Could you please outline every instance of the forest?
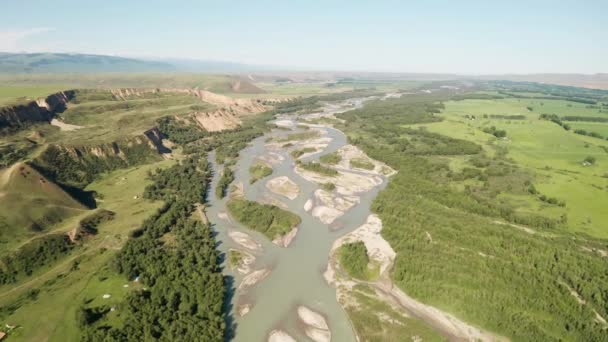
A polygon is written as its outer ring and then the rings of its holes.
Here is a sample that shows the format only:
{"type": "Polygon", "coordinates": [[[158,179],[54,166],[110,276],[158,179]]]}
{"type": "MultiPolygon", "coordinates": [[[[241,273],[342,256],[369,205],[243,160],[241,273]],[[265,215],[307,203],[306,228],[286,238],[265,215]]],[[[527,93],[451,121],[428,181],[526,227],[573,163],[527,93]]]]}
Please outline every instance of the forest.
{"type": "MultiPolygon", "coordinates": [[[[608,316],[608,292],[604,285],[608,282],[605,261],[583,250],[591,246],[606,246],[605,241],[572,234],[560,226],[567,224],[567,219],[555,220],[532,214],[524,215],[497,200],[496,194],[500,192],[523,191],[529,186],[529,178],[515,175],[524,174],[500,153],[491,158],[484,155],[479,146],[469,141],[451,139],[448,148],[422,153],[425,149],[408,143],[416,137],[416,131],[402,125],[442,120],[437,114],[447,96],[440,93],[373,102],[363,108],[337,115],[346,121],[341,128],[352,142],[364,150],[370,157],[384,162],[398,171],[373,202],[372,209],[382,220],[384,226],[382,234],[398,254],[391,276],[396,285],[415,298],[449,312],[465,320],[515,340],[527,341],[574,340],[598,341],[605,339],[605,331],[596,319],[596,313],[604,317],[608,316]],[[479,160],[478,165],[488,172],[492,163],[499,172],[489,172],[482,188],[461,191],[453,187],[449,169],[445,161],[436,157],[439,153],[445,156],[470,156],[479,160]],[[532,233],[516,228],[522,223],[537,232],[532,233]],[[573,292],[584,298],[586,305],[581,305],[574,296],[573,292]],[[512,189],[500,187],[509,183],[512,189]]],[[[427,134],[423,146],[444,146],[445,137],[435,134],[427,134]]]]}
{"type": "Polygon", "coordinates": [[[145,287],[130,293],[118,308],[120,324],[105,318],[109,311],[102,307],[88,307],[84,304],[77,313],[77,319],[83,332],[82,341],[169,340],[207,341],[224,341],[226,326],[223,309],[225,292],[224,281],[219,264],[219,256],[211,228],[207,225],[191,218],[195,203],[204,202],[209,182],[209,168],[205,155],[194,155],[170,168],[150,174],[153,184],[146,188],[144,197],[150,199],[163,199],[165,203],[156,214],[145,221],[141,227],[132,233],[130,238],[113,261],[113,268],[130,282],[137,278],[145,287]],[[165,243],[167,235],[176,241],[171,244],[165,243]]]}

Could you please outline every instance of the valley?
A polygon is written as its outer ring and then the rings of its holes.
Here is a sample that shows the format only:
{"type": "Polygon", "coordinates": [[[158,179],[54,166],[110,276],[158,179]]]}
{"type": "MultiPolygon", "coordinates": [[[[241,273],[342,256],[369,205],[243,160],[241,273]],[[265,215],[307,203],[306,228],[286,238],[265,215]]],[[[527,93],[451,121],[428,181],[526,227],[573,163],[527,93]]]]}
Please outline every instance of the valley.
{"type": "MultiPolygon", "coordinates": [[[[384,82],[380,88],[367,88],[371,82],[350,82],[338,89],[313,82],[286,86],[265,81],[218,93],[202,88],[157,87],[75,88],[52,93],[41,99],[21,99],[1,109],[0,240],[1,265],[0,323],[10,325],[9,340],[75,340],[176,339],[191,335],[193,340],[275,341],[530,340],[600,340],[606,330],[606,225],[608,142],[601,134],[608,96],[605,92],[536,84],[495,82],[384,82]],[[46,318],[32,323],[32,315],[46,318]]],[[[131,74],[122,83],[134,82],[131,74]]]]}

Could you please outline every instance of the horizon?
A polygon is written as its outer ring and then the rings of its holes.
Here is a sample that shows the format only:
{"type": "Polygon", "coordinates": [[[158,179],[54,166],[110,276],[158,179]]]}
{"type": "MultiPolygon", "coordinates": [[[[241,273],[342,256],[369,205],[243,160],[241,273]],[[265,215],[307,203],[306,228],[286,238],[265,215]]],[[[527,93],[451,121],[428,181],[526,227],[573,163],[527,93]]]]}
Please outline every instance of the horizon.
{"type": "Polygon", "coordinates": [[[155,60],[178,59],[200,61],[217,61],[299,71],[377,72],[394,73],[473,75],[583,74],[588,75],[608,73],[608,47],[599,43],[608,33],[608,25],[602,16],[608,9],[608,4],[600,1],[586,1],[586,6],[571,6],[574,1],[556,5],[548,1],[514,2],[507,4],[489,4],[479,1],[454,4],[444,1],[435,1],[431,4],[404,4],[392,1],[369,4],[334,1],[324,3],[263,1],[254,3],[239,1],[220,3],[182,1],[179,6],[158,1],[126,3],[111,1],[80,8],[71,0],[49,3],[31,0],[4,5],[0,35],[0,51],[33,53],[43,52],[93,54],[155,60]],[[25,12],[35,25],[24,24],[20,14],[25,12]]]}

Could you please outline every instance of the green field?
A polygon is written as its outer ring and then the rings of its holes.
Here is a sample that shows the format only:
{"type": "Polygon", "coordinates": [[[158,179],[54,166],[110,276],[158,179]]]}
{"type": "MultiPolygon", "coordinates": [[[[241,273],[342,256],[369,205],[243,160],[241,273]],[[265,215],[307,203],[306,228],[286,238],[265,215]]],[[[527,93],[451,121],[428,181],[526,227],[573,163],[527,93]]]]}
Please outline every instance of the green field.
{"type": "Polygon", "coordinates": [[[43,98],[53,93],[66,89],[63,85],[59,84],[37,85],[9,86],[4,83],[0,88],[0,106],[5,106],[17,104],[24,104],[39,98],[43,98]]]}
{"type": "MultiPolygon", "coordinates": [[[[509,99],[449,101],[450,95],[439,93],[406,96],[400,99],[371,102],[362,108],[338,115],[345,123],[338,127],[348,135],[349,141],[363,149],[370,157],[385,162],[398,172],[374,201],[372,209],[383,221],[382,235],[398,254],[390,277],[403,291],[423,302],[449,312],[466,321],[513,340],[601,340],[606,327],[596,315],[605,317],[608,313],[606,292],[601,289],[606,281],[605,253],[607,232],[604,225],[608,200],[604,167],[608,161],[604,141],[576,134],[551,121],[541,120],[538,111],[526,108],[537,99],[509,99]],[[483,130],[492,127],[506,131],[506,137],[500,138],[483,130]],[[582,162],[589,154],[597,157],[595,165],[584,166],[582,162]],[[586,304],[581,305],[576,296],[582,297],[586,304]]],[[[568,102],[542,99],[546,106],[556,109],[568,102]]]]}
{"type": "MultiPolygon", "coordinates": [[[[589,132],[594,132],[598,133],[604,137],[604,138],[608,138],[608,123],[592,122],[575,122],[571,121],[567,123],[572,127],[572,130],[580,129],[585,130],[589,132]]],[[[608,115],[606,115],[607,120],[608,119],[608,115]]]]}
{"type": "MultiPolygon", "coordinates": [[[[0,307],[9,308],[8,304],[21,296],[26,297],[31,288],[41,292],[33,299],[24,300],[13,313],[2,311],[0,318],[0,323],[20,326],[10,340],[27,341],[49,338],[53,341],[77,340],[80,333],[74,318],[76,309],[85,300],[91,300],[108,304],[118,303],[125,293],[137,287],[132,284],[128,289],[122,286],[127,283],[118,276],[113,276],[107,280],[100,281],[107,263],[127,239],[129,232],[137,228],[161,203],[142,199],[144,187],[151,182],[145,177],[149,171],[170,166],[174,161],[167,161],[126,169],[118,170],[101,177],[86,189],[98,191],[102,198],[98,202],[98,207],[116,212],[116,218],[100,225],[98,234],[88,240],[68,257],[61,260],[56,264],[37,273],[33,277],[16,284],[7,285],[0,289],[0,307]],[[78,260],[78,271],[72,271],[75,260],[78,260]],[[100,297],[109,293],[112,297],[108,301],[100,297]],[[40,317],[43,319],[32,321],[30,317],[40,317]]],[[[73,228],[76,219],[63,221],[54,231],[67,231],[73,228]]]]}
{"type": "MultiPolygon", "coordinates": [[[[575,231],[584,232],[597,237],[608,237],[608,231],[603,223],[608,222],[608,211],[601,209],[608,206],[608,197],[606,193],[608,178],[604,178],[608,164],[608,141],[575,134],[572,130],[580,124],[586,125],[590,123],[569,122],[574,128],[568,132],[555,123],[539,119],[539,112],[527,110],[528,106],[538,105],[538,100],[507,99],[503,100],[470,100],[446,102],[445,109],[439,116],[446,120],[440,122],[416,125],[426,127],[427,130],[460,139],[469,140],[481,145],[491,156],[500,150],[507,151],[507,156],[535,175],[534,184],[541,193],[547,196],[560,198],[566,202],[566,207],[560,210],[553,208],[539,208],[541,213],[547,210],[547,215],[554,216],[559,213],[567,214],[569,221],[568,227],[575,231]],[[497,139],[491,135],[483,132],[483,128],[493,126],[507,131],[507,138],[497,139]],[[492,119],[491,115],[524,115],[526,120],[518,120],[492,119]],[[583,166],[583,160],[588,156],[594,156],[597,161],[595,165],[583,166]]],[[[584,115],[587,111],[584,105],[565,101],[542,100],[542,109],[551,108],[551,113],[584,115]]],[[[532,207],[522,206],[521,211],[537,211],[532,207]]],[[[592,112],[587,115],[598,115],[592,112]]],[[[595,123],[589,125],[601,125],[595,123]]]]}

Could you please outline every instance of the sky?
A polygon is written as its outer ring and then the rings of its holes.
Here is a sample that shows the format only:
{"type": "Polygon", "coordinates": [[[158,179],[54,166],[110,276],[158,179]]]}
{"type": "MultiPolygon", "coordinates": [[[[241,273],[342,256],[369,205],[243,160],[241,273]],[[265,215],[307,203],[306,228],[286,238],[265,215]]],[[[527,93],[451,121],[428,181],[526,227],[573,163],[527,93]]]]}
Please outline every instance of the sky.
{"type": "Polygon", "coordinates": [[[375,71],[476,74],[539,73],[608,73],[608,0],[546,0],[474,1],[461,0],[397,1],[321,0],[243,1],[129,0],[80,1],[72,0],[0,0],[0,52],[71,52],[154,58],[176,58],[226,61],[314,70],[375,71]]]}

